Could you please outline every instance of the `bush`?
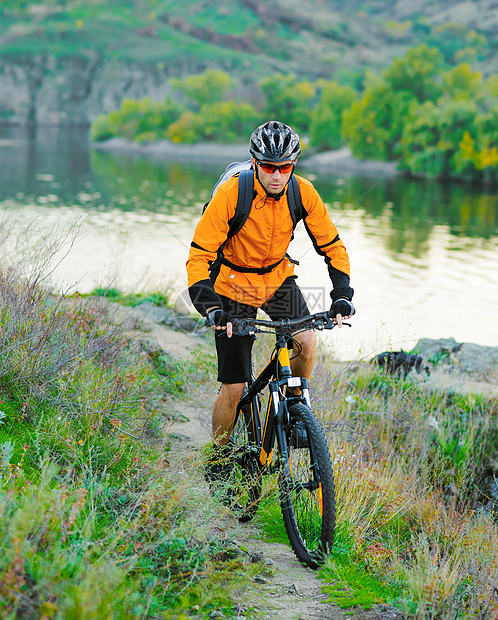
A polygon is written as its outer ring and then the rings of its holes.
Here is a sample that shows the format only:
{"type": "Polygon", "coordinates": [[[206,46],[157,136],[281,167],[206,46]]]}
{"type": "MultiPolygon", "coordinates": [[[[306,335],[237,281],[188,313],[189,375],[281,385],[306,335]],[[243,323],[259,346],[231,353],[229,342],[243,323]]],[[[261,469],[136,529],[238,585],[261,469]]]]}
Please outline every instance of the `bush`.
{"type": "Polygon", "coordinates": [[[169,100],[164,102],[151,102],[149,97],[139,101],[124,99],[120,109],[98,117],[92,125],[90,135],[92,140],[101,141],[117,136],[140,142],[164,139],[168,138],[168,127],[180,116],[181,110],[178,105],[169,100]]]}
{"type": "Polygon", "coordinates": [[[349,109],[354,101],[357,97],[357,93],[351,88],[347,86],[342,86],[336,82],[329,82],[321,81],[318,84],[321,89],[321,95],[320,102],[317,107],[313,109],[311,115],[310,142],[311,146],[321,149],[335,149],[343,144],[343,139],[341,134],[342,128],[342,115],[343,111],[349,109]]]}
{"type": "MultiPolygon", "coordinates": [[[[217,558],[227,544],[202,531],[200,522],[209,520],[209,501],[199,501],[187,475],[181,480],[168,469],[168,446],[161,430],[164,414],[158,409],[168,395],[165,386],[177,390],[179,369],[167,359],[157,359],[145,354],[137,342],[127,337],[127,324],[114,325],[110,319],[107,299],[55,296],[44,287],[41,268],[49,264],[41,252],[28,256],[33,236],[24,235],[17,244],[12,230],[0,230],[10,243],[1,243],[0,294],[0,534],[5,548],[0,561],[0,617],[95,618],[165,617],[198,605],[203,616],[220,606],[232,607],[225,584],[239,576],[240,564],[226,565],[217,558]],[[21,255],[21,266],[14,262],[21,255]]],[[[113,300],[120,291],[103,289],[113,300]]],[[[158,304],[164,301],[163,295],[149,297],[158,304]]]]}
{"type": "Polygon", "coordinates": [[[240,142],[242,136],[250,135],[259,121],[258,112],[248,103],[237,103],[232,101],[228,102],[221,102],[202,106],[199,113],[185,111],[178,120],[169,127],[169,137],[174,142],[192,143],[199,141],[206,141],[236,143],[240,142]]]}

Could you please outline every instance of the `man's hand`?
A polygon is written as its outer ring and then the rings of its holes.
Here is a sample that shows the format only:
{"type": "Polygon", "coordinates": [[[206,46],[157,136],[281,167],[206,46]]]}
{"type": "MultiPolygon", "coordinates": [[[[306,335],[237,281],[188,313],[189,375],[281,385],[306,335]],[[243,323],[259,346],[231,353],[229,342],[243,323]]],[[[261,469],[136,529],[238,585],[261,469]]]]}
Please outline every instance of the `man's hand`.
{"type": "Polygon", "coordinates": [[[340,298],[333,302],[331,308],[332,316],[336,321],[338,326],[342,328],[342,323],[343,319],[348,319],[355,313],[355,309],[351,301],[345,298],[340,298]]]}
{"type": "Polygon", "coordinates": [[[232,327],[231,317],[219,307],[215,307],[208,309],[206,315],[206,321],[208,325],[213,327],[216,330],[226,330],[227,334],[227,337],[231,337],[233,332],[232,331],[233,325],[232,327]]]}

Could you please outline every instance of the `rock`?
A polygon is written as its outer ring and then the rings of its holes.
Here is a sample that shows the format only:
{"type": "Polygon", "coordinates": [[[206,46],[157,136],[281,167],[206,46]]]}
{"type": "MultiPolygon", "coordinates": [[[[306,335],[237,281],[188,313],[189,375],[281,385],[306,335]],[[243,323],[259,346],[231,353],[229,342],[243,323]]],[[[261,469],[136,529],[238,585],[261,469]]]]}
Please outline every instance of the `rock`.
{"type": "Polygon", "coordinates": [[[488,346],[471,343],[459,343],[453,338],[445,338],[441,339],[420,339],[412,351],[434,365],[450,368],[454,372],[483,381],[495,382],[498,376],[498,347],[488,346]]]}
{"type": "Polygon", "coordinates": [[[483,377],[498,373],[498,347],[485,346],[472,343],[463,343],[459,352],[458,359],[458,370],[462,372],[483,377]]]}
{"type": "Polygon", "coordinates": [[[175,312],[170,308],[155,305],[151,302],[144,302],[134,307],[134,311],[140,314],[144,318],[155,323],[171,326],[175,324],[175,312]]]}
{"type": "Polygon", "coordinates": [[[204,327],[204,319],[197,319],[188,316],[176,314],[175,317],[175,323],[177,327],[183,331],[190,332],[198,331],[200,328],[204,327]]]}
{"type": "Polygon", "coordinates": [[[410,353],[419,355],[425,360],[429,362],[438,363],[444,360],[448,360],[452,355],[458,352],[462,345],[453,338],[443,338],[439,339],[420,339],[411,352],[410,353]]]}
{"type": "Polygon", "coordinates": [[[186,332],[193,332],[201,330],[204,326],[204,319],[197,317],[197,318],[180,313],[174,309],[167,307],[157,306],[150,302],[143,302],[134,308],[134,312],[140,315],[141,319],[146,321],[171,327],[186,332]]]}
{"type": "Polygon", "coordinates": [[[349,147],[345,147],[332,151],[320,153],[303,158],[299,165],[306,169],[310,169],[314,172],[325,172],[337,174],[360,174],[364,176],[393,176],[400,174],[395,162],[369,161],[359,160],[353,157],[349,147]]]}
{"type": "Polygon", "coordinates": [[[267,584],[268,582],[268,580],[260,575],[258,575],[254,577],[254,582],[261,584],[267,584]]]}

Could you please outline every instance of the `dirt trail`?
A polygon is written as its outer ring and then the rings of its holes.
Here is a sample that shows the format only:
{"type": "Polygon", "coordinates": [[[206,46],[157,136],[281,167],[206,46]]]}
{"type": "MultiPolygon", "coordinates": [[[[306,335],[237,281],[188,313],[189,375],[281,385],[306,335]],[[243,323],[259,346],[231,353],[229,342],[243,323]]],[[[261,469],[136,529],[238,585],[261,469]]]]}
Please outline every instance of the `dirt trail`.
{"type": "MultiPolygon", "coordinates": [[[[263,620],[344,620],[348,618],[363,620],[400,620],[399,611],[380,604],[369,610],[349,609],[344,612],[337,606],[326,602],[327,595],[322,592],[323,583],[314,571],[301,565],[294,556],[290,546],[269,542],[263,538],[261,529],[254,523],[239,524],[230,514],[226,514],[219,519],[220,525],[231,542],[238,547],[246,550],[251,559],[268,565],[268,572],[256,578],[239,592],[234,593],[234,599],[239,602],[239,613],[232,618],[245,618],[245,611],[250,608],[257,612],[257,617],[263,620]]],[[[210,403],[203,406],[192,407],[176,401],[171,408],[170,414],[184,416],[186,421],[174,421],[168,424],[167,431],[172,443],[170,454],[170,465],[178,471],[188,472],[192,475],[192,458],[210,438],[210,403]]],[[[199,471],[195,483],[203,487],[206,494],[210,492],[199,471]]]]}
{"type": "MultiPolygon", "coordinates": [[[[380,605],[367,611],[355,608],[343,611],[337,606],[327,602],[327,595],[322,592],[323,582],[318,579],[316,572],[300,564],[295,557],[290,546],[266,541],[257,523],[241,524],[225,509],[220,506],[220,516],[215,515],[215,528],[223,531],[228,540],[252,561],[267,564],[268,570],[255,577],[253,581],[232,594],[239,607],[237,614],[229,618],[254,617],[253,609],[260,619],[299,620],[342,620],[346,618],[354,618],[364,620],[393,620],[401,618],[396,610],[380,605]]],[[[172,419],[165,430],[171,443],[169,455],[170,469],[188,482],[195,494],[202,498],[209,495],[209,488],[204,480],[199,462],[199,451],[209,441],[211,434],[211,407],[216,395],[217,384],[213,382],[211,387],[198,394],[188,402],[171,399],[168,404],[168,416],[172,419]]],[[[110,321],[123,325],[129,336],[144,342],[145,349],[151,351],[162,349],[174,358],[181,360],[193,360],[201,348],[212,356],[212,346],[196,334],[177,330],[163,323],[156,310],[144,312],[144,307],[130,308],[114,303],[108,303],[110,321]]],[[[212,617],[224,618],[228,616],[219,615],[212,617]]]]}
{"type": "MultiPolygon", "coordinates": [[[[277,543],[271,543],[263,539],[261,531],[255,523],[242,524],[226,513],[221,519],[223,528],[231,541],[238,546],[247,550],[253,559],[267,564],[269,569],[264,577],[256,577],[254,582],[245,587],[235,598],[241,602],[237,618],[244,618],[247,608],[255,608],[261,619],[303,620],[342,620],[346,617],[339,607],[323,601],[328,597],[322,592],[322,584],[314,571],[303,566],[295,558],[290,547],[277,543]]],[[[169,404],[168,414],[177,420],[168,424],[166,431],[172,443],[169,459],[170,465],[180,472],[192,472],[192,461],[197,459],[199,450],[209,441],[211,429],[211,405],[216,395],[215,388],[206,394],[202,405],[190,405],[182,401],[172,400],[169,404]]],[[[137,333],[156,343],[167,352],[182,359],[189,359],[194,351],[203,345],[199,338],[191,334],[173,330],[153,322],[141,321],[137,333]]],[[[203,487],[204,494],[209,494],[209,489],[200,472],[196,472],[195,483],[203,487]]],[[[130,315],[130,310],[116,310],[120,319],[130,315]]],[[[349,616],[358,618],[367,616],[349,616]]]]}
{"type": "MultiPolygon", "coordinates": [[[[365,620],[393,620],[400,617],[395,611],[382,605],[367,611],[348,608],[347,615],[337,606],[326,602],[327,595],[322,592],[323,583],[318,579],[316,572],[300,564],[295,557],[289,545],[265,541],[261,530],[256,523],[240,524],[231,514],[220,512],[218,524],[232,543],[247,552],[252,561],[264,562],[268,567],[263,576],[258,576],[239,592],[233,592],[234,599],[239,602],[239,609],[235,618],[245,618],[248,609],[254,609],[260,619],[299,620],[342,620],[346,618],[355,618],[365,620]]],[[[170,467],[181,475],[189,476],[190,483],[198,488],[200,497],[208,495],[210,490],[204,480],[200,467],[192,468],[192,462],[199,462],[199,450],[208,442],[211,435],[211,406],[216,396],[215,385],[189,404],[178,400],[171,400],[168,405],[168,415],[174,420],[167,424],[166,432],[171,442],[171,449],[169,455],[170,467]]],[[[159,347],[177,359],[189,360],[201,348],[212,354],[212,347],[197,335],[173,329],[146,317],[140,311],[115,304],[109,304],[113,321],[119,323],[127,322],[129,335],[148,342],[152,349],[159,347]]]]}
{"type": "MultiPolygon", "coordinates": [[[[235,598],[240,601],[240,611],[237,617],[244,618],[245,608],[255,608],[260,618],[294,620],[314,619],[331,620],[340,620],[347,618],[338,607],[323,601],[327,598],[322,591],[322,583],[317,577],[315,572],[301,565],[295,558],[290,547],[277,543],[271,543],[263,540],[261,530],[254,523],[240,524],[228,515],[222,518],[223,528],[232,542],[237,546],[246,549],[252,559],[268,564],[269,572],[257,577],[253,583],[245,587],[235,598]]],[[[201,409],[184,406],[180,403],[176,403],[177,413],[189,418],[184,422],[173,422],[168,425],[167,431],[172,441],[171,465],[183,470],[182,461],[189,462],[193,453],[199,450],[206,442],[210,435],[210,410],[208,405],[201,409]]],[[[209,493],[208,486],[200,478],[198,484],[205,486],[205,492],[209,493]]]]}
{"type": "MultiPolygon", "coordinates": [[[[365,620],[399,620],[402,616],[399,610],[381,604],[367,611],[356,608],[343,611],[335,605],[325,602],[327,597],[322,591],[323,584],[314,571],[303,566],[295,558],[290,546],[266,541],[257,523],[239,524],[234,517],[220,509],[220,516],[215,518],[217,525],[234,545],[248,554],[251,560],[268,564],[268,571],[238,592],[233,592],[234,598],[239,604],[239,611],[232,618],[246,618],[248,609],[256,610],[258,618],[290,620],[340,620],[346,618],[355,618],[365,620]]],[[[168,404],[168,414],[173,420],[167,427],[166,431],[172,445],[169,457],[171,469],[186,476],[202,498],[209,494],[209,489],[203,478],[200,466],[192,467],[192,463],[199,463],[199,451],[209,440],[211,433],[210,408],[216,396],[216,388],[214,384],[189,402],[172,400],[168,404]]],[[[120,323],[127,320],[129,327],[128,332],[132,337],[150,342],[144,348],[153,350],[162,349],[174,358],[185,360],[194,359],[195,353],[204,348],[206,352],[213,353],[211,346],[196,334],[176,330],[144,315],[142,310],[126,308],[117,304],[111,304],[115,322],[120,323]]],[[[430,388],[446,389],[448,381],[455,387],[455,376],[447,377],[447,373],[433,372],[426,382],[430,388]]],[[[473,391],[477,385],[462,377],[457,383],[459,392],[473,391]]],[[[496,385],[478,384],[479,392],[496,396],[496,385]]],[[[223,618],[228,616],[218,615],[213,617],[223,618]]]]}

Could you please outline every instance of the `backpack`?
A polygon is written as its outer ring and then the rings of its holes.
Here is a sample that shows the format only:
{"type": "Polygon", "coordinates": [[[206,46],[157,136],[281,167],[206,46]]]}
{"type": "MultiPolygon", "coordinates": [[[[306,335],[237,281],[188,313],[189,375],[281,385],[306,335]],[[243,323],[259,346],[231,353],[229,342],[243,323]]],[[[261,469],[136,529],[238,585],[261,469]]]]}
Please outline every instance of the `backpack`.
{"type": "MultiPolygon", "coordinates": [[[[238,175],[239,179],[237,204],[234,215],[229,221],[229,230],[225,241],[218,250],[218,258],[210,265],[210,278],[215,281],[222,263],[237,271],[248,273],[266,274],[273,270],[285,257],[290,258],[286,255],[276,263],[262,268],[242,267],[229,262],[223,255],[223,249],[229,239],[239,232],[249,216],[255,195],[254,184],[254,172],[250,160],[242,162],[234,162],[229,164],[214,186],[211,192],[211,199],[219,186],[233,176],[238,175]]],[[[294,229],[299,221],[305,217],[306,213],[302,204],[299,186],[296,178],[292,175],[288,183],[287,198],[294,229]]],[[[204,212],[210,202],[206,202],[203,208],[204,212]]]]}

